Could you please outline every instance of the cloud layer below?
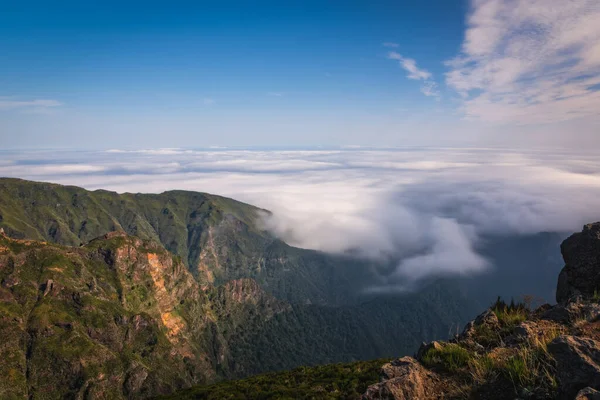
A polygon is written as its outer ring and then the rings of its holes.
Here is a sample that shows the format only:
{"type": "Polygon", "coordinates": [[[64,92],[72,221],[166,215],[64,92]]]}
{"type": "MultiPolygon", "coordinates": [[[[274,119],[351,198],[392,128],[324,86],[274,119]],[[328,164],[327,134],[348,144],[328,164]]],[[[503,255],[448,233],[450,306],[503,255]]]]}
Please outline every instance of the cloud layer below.
{"type": "Polygon", "coordinates": [[[356,149],[273,151],[219,149],[215,150],[193,150],[171,149],[94,152],[3,152],[0,163],[0,176],[6,176],[76,185],[91,189],[103,188],[120,192],[158,192],[175,189],[209,192],[235,198],[273,211],[273,216],[264,221],[266,227],[293,245],[335,253],[348,252],[372,259],[395,260],[397,267],[390,277],[393,282],[411,283],[432,276],[476,273],[488,268],[487,261],[474,250],[483,236],[529,234],[546,231],[569,232],[580,229],[582,224],[600,219],[600,161],[596,154],[480,149],[356,149]]]}

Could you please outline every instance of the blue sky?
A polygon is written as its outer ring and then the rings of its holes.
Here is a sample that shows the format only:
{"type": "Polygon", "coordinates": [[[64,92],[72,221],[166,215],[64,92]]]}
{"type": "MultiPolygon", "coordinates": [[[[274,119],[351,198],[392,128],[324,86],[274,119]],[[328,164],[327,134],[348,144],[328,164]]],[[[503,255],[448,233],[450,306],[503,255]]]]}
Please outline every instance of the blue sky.
{"type": "Polygon", "coordinates": [[[594,46],[600,31],[588,22],[600,13],[595,1],[579,1],[581,7],[556,4],[573,26],[590,27],[576,32],[557,23],[560,16],[542,15],[548,36],[534,32],[541,39],[532,44],[529,26],[536,1],[523,2],[518,15],[507,15],[514,1],[486,0],[471,2],[461,0],[397,1],[276,1],[113,2],[29,1],[0,6],[0,134],[5,147],[174,147],[294,145],[351,145],[460,144],[503,143],[506,136],[539,145],[543,137],[560,144],[566,130],[582,132],[581,143],[593,143],[598,124],[598,91],[600,59],[594,46]],[[527,54],[563,54],[566,47],[585,44],[574,57],[577,73],[567,73],[542,58],[532,66],[527,54]],[[560,44],[547,38],[555,36],[566,38],[560,44]]]}

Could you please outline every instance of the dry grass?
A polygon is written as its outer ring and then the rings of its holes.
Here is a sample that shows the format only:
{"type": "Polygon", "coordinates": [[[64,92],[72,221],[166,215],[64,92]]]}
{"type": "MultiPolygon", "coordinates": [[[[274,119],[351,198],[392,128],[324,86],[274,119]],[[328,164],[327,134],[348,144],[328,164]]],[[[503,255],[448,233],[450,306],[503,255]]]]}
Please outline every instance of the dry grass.
{"type": "Polygon", "coordinates": [[[502,379],[509,381],[514,389],[516,395],[531,393],[542,393],[546,396],[556,392],[557,383],[554,377],[554,362],[547,349],[547,345],[555,338],[564,333],[561,329],[551,325],[540,330],[541,334],[534,337],[517,348],[503,347],[498,347],[479,357],[471,357],[468,368],[473,384],[481,384],[502,379]]]}

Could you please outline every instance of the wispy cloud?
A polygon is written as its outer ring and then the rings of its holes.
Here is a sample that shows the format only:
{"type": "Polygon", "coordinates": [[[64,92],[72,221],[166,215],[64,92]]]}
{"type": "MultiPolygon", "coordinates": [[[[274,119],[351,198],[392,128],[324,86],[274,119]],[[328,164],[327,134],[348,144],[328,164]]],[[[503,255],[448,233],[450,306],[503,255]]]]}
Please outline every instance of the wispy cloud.
{"type": "Polygon", "coordinates": [[[440,94],[437,88],[437,84],[433,81],[430,80],[425,82],[421,88],[421,92],[426,96],[435,97],[438,99],[440,98],[440,94]]]}
{"type": "Polygon", "coordinates": [[[381,44],[383,45],[382,46],[390,48],[398,48],[399,46],[399,44],[398,43],[390,42],[385,42],[381,44]]]}
{"type": "Polygon", "coordinates": [[[399,61],[400,65],[409,73],[407,77],[414,80],[425,80],[430,79],[432,75],[427,71],[423,69],[418,68],[414,59],[404,57],[396,51],[392,51],[388,53],[388,58],[390,59],[399,61]]]}
{"type": "Polygon", "coordinates": [[[203,99],[203,104],[206,105],[212,105],[216,103],[215,99],[209,98],[208,97],[203,99]]]}
{"type": "Polygon", "coordinates": [[[267,94],[268,96],[281,97],[283,96],[283,93],[279,92],[268,92],[267,94]]]}
{"type": "Polygon", "coordinates": [[[40,110],[42,111],[51,108],[62,106],[63,104],[57,100],[47,99],[21,100],[17,100],[13,98],[7,97],[0,97],[0,110],[18,109],[33,110],[40,110]]]}
{"type": "Polygon", "coordinates": [[[421,87],[421,91],[424,95],[439,98],[440,94],[436,83],[432,78],[432,74],[427,70],[418,68],[415,60],[410,58],[405,57],[395,51],[390,51],[387,56],[390,59],[397,60],[402,68],[408,72],[407,79],[418,80],[423,81],[423,86],[421,87]]]}
{"type": "Polygon", "coordinates": [[[526,124],[554,122],[600,115],[600,22],[600,2],[593,0],[566,1],[562,0],[473,0],[461,53],[455,58],[447,62],[450,69],[446,76],[446,83],[460,94],[463,100],[464,112],[467,118],[494,122],[526,124]]]}

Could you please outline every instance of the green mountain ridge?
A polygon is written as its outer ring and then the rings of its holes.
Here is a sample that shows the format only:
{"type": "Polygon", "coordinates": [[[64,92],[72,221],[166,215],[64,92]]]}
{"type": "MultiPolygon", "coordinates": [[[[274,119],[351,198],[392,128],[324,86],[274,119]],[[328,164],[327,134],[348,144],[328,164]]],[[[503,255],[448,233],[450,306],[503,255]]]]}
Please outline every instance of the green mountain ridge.
{"type": "Polygon", "coordinates": [[[218,284],[237,278],[252,277],[277,297],[297,303],[343,304],[355,297],[359,289],[358,283],[372,278],[366,262],[347,257],[330,255],[315,251],[294,248],[277,239],[260,228],[261,209],[223,197],[196,192],[172,191],[159,194],[119,194],[102,190],[92,192],[76,187],[6,178],[0,178],[0,225],[10,237],[50,241],[65,245],[76,246],[112,231],[121,230],[138,237],[159,242],[168,250],[180,256],[201,284],[218,284]]]}

